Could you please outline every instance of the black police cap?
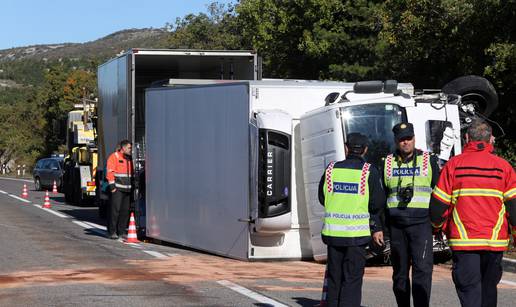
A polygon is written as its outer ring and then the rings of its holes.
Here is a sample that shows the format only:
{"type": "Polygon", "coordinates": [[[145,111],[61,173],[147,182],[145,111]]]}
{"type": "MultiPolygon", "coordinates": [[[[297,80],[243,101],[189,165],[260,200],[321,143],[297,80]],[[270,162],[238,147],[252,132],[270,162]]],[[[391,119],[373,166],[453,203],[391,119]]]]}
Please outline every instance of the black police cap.
{"type": "Polygon", "coordinates": [[[368,144],[368,137],[360,133],[351,133],[347,135],[346,140],[346,144],[348,147],[355,148],[363,148],[367,146],[368,144]]]}
{"type": "Polygon", "coordinates": [[[394,134],[394,137],[398,140],[405,138],[413,137],[414,135],[414,129],[412,124],[410,123],[399,123],[394,126],[392,130],[394,134]]]}

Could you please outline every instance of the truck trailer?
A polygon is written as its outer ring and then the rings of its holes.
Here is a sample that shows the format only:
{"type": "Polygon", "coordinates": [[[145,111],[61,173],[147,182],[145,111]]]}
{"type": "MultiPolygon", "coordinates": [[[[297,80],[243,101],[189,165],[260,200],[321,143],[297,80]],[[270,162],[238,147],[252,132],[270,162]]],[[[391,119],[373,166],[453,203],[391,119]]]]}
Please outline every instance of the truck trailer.
{"type": "MultiPolygon", "coordinates": [[[[102,184],[104,177],[104,170],[108,156],[114,151],[121,140],[126,139],[134,144],[132,157],[135,168],[135,198],[138,203],[143,201],[144,178],[143,173],[145,165],[144,151],[145,145],[145,88],[167,83],[172,78],[183,79],[236,80],[256,80],[261,78],[261,60],[254,51],[211,51],[189,50],[147,49],[132,49],[98,66],[98,93],[99,97],[98,106],[98,164],[96,176],[99,211],[101,215],[105,210],[107,195],[101,191],[102,184]]],[[[144,211],[137,210],[145,206],[136,206],[137,217],[144,216],[144,211]]]]}
{"type": "MultiPolygon", "coordinates": [[[[268,80],[196,86],[149,88],[146,92],[146,214],[146,236],[242,260],[273,259],[299,259],[312,257],[306,200],[304,190],[299,121],[302,115],[320,106],[320,101],[330,92],[352,90],[354,83],[333,82],[283,81],[268,80]]],[[[411,84],[404,84],[406,90],[412,89],[411,84]]]]}

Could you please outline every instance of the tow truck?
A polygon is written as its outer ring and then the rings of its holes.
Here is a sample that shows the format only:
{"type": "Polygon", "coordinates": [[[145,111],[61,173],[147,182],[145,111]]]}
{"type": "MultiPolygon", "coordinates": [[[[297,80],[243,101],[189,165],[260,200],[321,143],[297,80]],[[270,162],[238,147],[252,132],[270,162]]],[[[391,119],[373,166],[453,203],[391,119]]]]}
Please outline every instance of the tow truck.
{"type": "Polygon", "coordinates": [[[96,188],[95,175],[98,162],[97,146],[96,142],[97,138],[95,121],[96,117],[96,101],[83,98],[81,104],[74,104],[75,109],[68,113],[66,142],[67,146],[67,155],[64,160],[64,165],[63,184],[62,188],[66,201],[75,205],[81,205],[94,200],[96,193],[96,188]]]}

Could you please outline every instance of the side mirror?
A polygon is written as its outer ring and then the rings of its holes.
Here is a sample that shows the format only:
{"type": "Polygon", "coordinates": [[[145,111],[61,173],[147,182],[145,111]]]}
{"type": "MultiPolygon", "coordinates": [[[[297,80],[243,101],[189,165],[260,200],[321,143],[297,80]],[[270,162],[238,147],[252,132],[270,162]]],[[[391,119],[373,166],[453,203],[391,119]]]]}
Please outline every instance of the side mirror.
{"type": "Polygon", "coordinates": [[[336,92],[331,92],[333,93],[328,94],[325,99],[325,106],[327,106],[335,102],[338,97],[339,97],[340,93],[336,92]]]}

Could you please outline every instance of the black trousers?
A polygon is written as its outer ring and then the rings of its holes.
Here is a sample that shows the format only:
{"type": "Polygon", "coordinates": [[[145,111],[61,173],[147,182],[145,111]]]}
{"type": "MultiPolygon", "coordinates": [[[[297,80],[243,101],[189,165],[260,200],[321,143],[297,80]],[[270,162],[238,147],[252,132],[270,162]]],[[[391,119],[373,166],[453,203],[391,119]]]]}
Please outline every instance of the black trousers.
{"type": "Polygon", "coordinates": [[[502,264],[503,252],[479,251],[455,251],[453,254],[453,261],[452,276],[461,305],[465,307],[471,307],[476,306],[481,307],[489,307],[497,305],[497,285],[500,281],[502,276],[502,264]]]}
{"type": "Polygon", "coordinates": [[[431,223],[421,223],[413,225],[403,226],[391,224],[390,227],[391,258],[393,269],[393,291],[395,295],[398,306],[406,306],[410,307],[411,285],[409,274],[410,268],[412,265],[412,292],[413,302],[415,307],[424,306],[429,306],[431,290],[433,265],[433,241],[431,223]]]}
{"type": "Polygon", "coordinates": [[[342,306],[359,307],[361,302],[363,277],[366,258],[365,245],[363,246],[352,246],[346,247],[328,246],[327,251],[327,269],[328,273],[327,288],[327,307],[338,306],[342,306]]]}
{"type": "Polygon", "coordinates": [[[118,237],[124,235],[128,224],[129,214],[129,209],[131,197],[131,193],[122,192],[118,190],[111,194],[110,209],[110,214],[108,220],[108,231],[109,235],[117,233],[118,237]]]}

